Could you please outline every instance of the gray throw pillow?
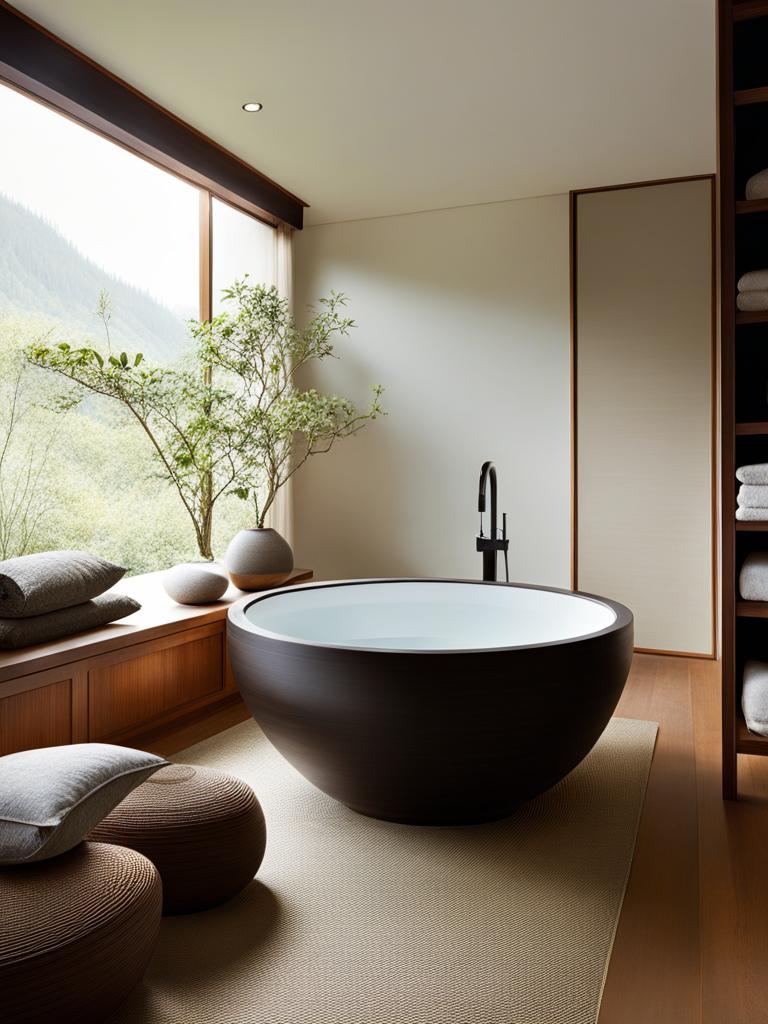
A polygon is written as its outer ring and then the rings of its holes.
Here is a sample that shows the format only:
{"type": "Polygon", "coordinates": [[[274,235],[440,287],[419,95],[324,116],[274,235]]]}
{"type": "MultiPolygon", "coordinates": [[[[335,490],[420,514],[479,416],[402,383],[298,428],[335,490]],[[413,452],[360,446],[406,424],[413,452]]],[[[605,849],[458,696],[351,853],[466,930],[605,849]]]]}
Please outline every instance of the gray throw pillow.
{"type": "Polygon", "coordinates": [[[84,603],[103,593],[120,580],[125,573],[125,569],[88,552],[76,551],[52,551],[23,556],[0,562],[0,617],[13,618],[37,615],[84,603]]]}
{"type": "Polygon", "coordinates": [[[0,649],[16,649],[51,641],[110,623],[132,614],[141,608],[141,604],[129,596],[112,592],[75,606],[26,618],[0,618],[0,649]]]}
{"type": "Polygon", "coordinates": [[[49,859],[73,848],[138,785],[169,762],[153,754],[98,742],[21,751],[0,758],[0,866],[49,859]]]}

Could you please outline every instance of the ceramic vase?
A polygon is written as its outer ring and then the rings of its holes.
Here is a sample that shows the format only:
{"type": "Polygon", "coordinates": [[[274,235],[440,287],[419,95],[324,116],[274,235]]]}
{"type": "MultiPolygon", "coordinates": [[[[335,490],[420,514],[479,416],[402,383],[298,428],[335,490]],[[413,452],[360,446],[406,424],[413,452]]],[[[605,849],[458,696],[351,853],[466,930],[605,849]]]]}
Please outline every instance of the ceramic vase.
{"type": "Polygon", "coordinates": [[[229,579],[224,568],[216,562],[195,562],[180,564],[166,571],[162,577],[162,585],[171,598],[179,604],[190,605],[208,604],[219,600],[225,593],[229,585],[229,579]]]}
{"type": "Polygon", "coordinates": [[[267,589],[281,585],[289,578],[293,569],[293,552],[286,540],[272,528],[243,529],[231,541],[226,552],[224,561],[233,584],[240,589],[248,591],[267,589]]]}

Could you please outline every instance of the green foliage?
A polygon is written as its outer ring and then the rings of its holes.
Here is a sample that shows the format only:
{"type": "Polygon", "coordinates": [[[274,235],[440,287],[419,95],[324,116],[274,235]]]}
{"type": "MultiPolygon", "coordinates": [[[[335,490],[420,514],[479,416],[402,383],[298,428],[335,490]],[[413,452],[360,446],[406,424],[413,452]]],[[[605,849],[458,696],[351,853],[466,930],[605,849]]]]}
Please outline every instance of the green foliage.
{"type": "MultiPolygon", "coordinates": [[[[147,437],[132,416],[111,400],[92,395],[63,414],[59,411],[60,384],[50,375],[27,365],[23,353],[24,339],[45,333],[55,339],[54,325],[48,320],[29,315],[0,320],[0,438],[6,437],[16,377],[21,372],[16,423],[0,474],[0,490],[4,490],[6,510],[12,505],[7,496],[42,463],[43,468],[25,499],[15,502],[16,519],[0,510],[0,558],[12,557],[34,551],[57,549],[86,549],[127,567],[130,574],[154,571],[199,556],[187,514],[174,492],[157,474],[147,456],[147,437]],[[34,521],[34,530],[25,533],[24,521],[34,521]]],[[[248,508],[235,497],[226,496],[218,502],[212,548],[221,551],[234,534],[249,524],[248,508]]]]}
{"type": "Polygon", "coordinates": [[[111,297],[113,335],[120,338],[126,348],[141,347],[148,356],[167,362],[175,360],[187,350],[189,341],[182,317],[160,303],[147,293],[110,274],[85,256],[46,220],[0,193],[0,314],[14,318],[27,317],[31,310],[68,329],[90,334],[98,327],[93,308],[93,298],[105,289],[111,297]]]}
{"type": "Polygon", "coordinates": [[[332,293],[304,331],[299,331],[278,290],[242,280],[224,295],[236,304],[234,313],[224,313],[210,322],[190,322],[196,349],[195,359],[189,365],[167,366],[153,364],[140,353],[112,352],[109,334],[110,310],[104,294],[99,307],[106,334],[106,349],[55,340],[45,334],[24,350],[29,364],[60,375],[73,385],[57,398],[57,410],[70,413],[80,407],[88,394],[117,404],[148,441],[157,472],[174,490],[194,527],[198,550],[205,559],[213,556],[214,508],[228,504],[228,496],[246,501],[252,506],[255,525],[262,526],[278,491],[310,456],[330,450],[335,441],[354,433],[381,413],[379,386],[367,412],[359,414],[348,400],[298,388],[294,375],[311,360],[333,355],[333,336],[347,334],[354,322],[343,315],[345,297],[332,293]]]}
{"type": "Polygon", "coordinates": [[[382,388],[375,385],[369,409],[360,414],[348,399],[299,388],[296,377],[307,363],[333,356],[335,337],[347,335],[356,324],[345,314],[346,296],[335,292],[320,300],[320,307],[304,330],[299,330],[285,300],[275,288],[249,283],[247,276],[222,294],[224,299],[234,305],[234,311],[223,313],[211,321],[192,323],[200,364],[212,367],[215,379],[223,381],[233,398],[233,411],[239,440],[237,465],[230,492],[253,504],[255,525],[262,526],[280,488],[311,456],[329,451],[337,440],[352,435],[383,413],[380,401],[382,388]]]}

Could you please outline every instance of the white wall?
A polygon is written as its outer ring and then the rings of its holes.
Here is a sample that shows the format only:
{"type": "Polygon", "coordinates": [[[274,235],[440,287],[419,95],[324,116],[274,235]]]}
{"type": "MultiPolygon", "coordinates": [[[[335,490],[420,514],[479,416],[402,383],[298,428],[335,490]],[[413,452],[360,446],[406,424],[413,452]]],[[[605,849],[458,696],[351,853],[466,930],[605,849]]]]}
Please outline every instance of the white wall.
{"type": "Polygon", "coordinates": [[[493,458],[499,471],[499,509],[509,511],[511,579],[566,587],[569,583],[569,310],[567,196],[558,196],[310,227],[295,236],[296,312],[301,320],[307,306],[332,288],[347,293],[358,328],[338,346],[340,361],[329,361],[311,376],[311,383],[365,403],[369,384],[382,383],[387,416],[308,464],[296,475],[296,563],[311,566],[321,578],[411,574],[478,578],[482,557],[475,551],[477,483],[482,461],[493,458]]]}

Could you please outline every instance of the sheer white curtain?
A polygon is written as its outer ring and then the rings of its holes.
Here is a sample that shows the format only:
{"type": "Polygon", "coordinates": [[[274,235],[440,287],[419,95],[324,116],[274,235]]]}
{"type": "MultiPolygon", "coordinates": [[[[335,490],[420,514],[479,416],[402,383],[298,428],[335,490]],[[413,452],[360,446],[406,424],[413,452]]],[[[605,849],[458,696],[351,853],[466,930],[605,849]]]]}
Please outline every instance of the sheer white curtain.
{"type": "MultiPolygon", "coordinates": [[[[276,256],[276,284],[280,293],[287,298],[292,309],[292,242],[293,228],[280,224],[275,232],[276,256]]],[[[280,533],[289,543],[293,546],[293,481],[289,480],[279,491],[267,517],[269,525],[280,533]]]]}

